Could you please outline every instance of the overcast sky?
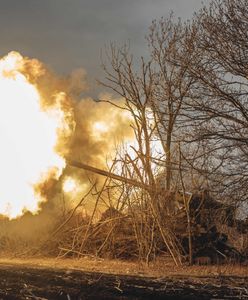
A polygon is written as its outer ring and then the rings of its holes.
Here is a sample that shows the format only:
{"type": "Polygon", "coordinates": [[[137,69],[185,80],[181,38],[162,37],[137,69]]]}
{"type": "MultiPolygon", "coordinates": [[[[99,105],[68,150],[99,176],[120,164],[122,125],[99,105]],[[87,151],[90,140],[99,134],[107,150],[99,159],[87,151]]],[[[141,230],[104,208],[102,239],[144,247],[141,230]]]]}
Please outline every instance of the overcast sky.
{"type": "MultiPolygon", "coordinates": [[[[112,41],[122,44],[129,40],[131,44],[132,51],[138,56],[141,56],[146,46],[144,37],[152,20],[169,15],[170,11],[174,11],[175,16],[181,17],[185,19],[191,18],[194,11],[197,11],[202,5],[202,0],[0,0],[0,56],[4,55],[13,50],[19,51],[23,55],[37,58],[47,64],[56,72],[60,74],[66,74],[77,68],[85,68],[90,78],[94,78],[99,75],[100,67],[100,51],[108,44],[112,41]]],[[[210,0],[204,0],[205,4],[210,0]]]]}

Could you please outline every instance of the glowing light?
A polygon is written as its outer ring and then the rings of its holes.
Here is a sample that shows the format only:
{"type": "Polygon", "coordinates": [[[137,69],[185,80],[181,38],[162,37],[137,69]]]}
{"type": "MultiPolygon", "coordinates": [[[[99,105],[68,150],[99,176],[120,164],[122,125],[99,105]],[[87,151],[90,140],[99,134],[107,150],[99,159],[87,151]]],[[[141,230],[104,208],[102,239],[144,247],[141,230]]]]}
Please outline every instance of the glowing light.
{"type": "Polygon", "coordinates": [[[101,133],[107,132],[108,131],[108,127],[106,123],[104,122],[95,122],[93,126],[93,130],[95,130],[101,133]]]}
{"type": "Polygon", "coordinates": [[[95,138],[99,140],[100,139],[104,138],[104,137],[108,132],[110,129],[110,124],[108,124],[104,121],[96,121],[98,122],[94,122],[92,126],[92,134],[95,138]]]}
{"type": "Polygon", "coordinates": [[[68,177],[64,180],[63,185],[63,191],[67,193],[70,193],[76,190],[77,185],[75,180],[73,178],[69,177],[68,177]]]}
{"type": "MultiPolygon", "coordinates": [[[[147,125],[149,132],[150,137],[149,141],[151,164],[151,169],[155,174],[158,168],[158,165],[155,160],[159,159],[161,160],[165,159],[165,152],[161,141],[156,135],[156,131],[155,129],[156,127],[153,113],[151,109],[147,108],[146,111],[146,119],[147,125]]],[[[125,140],[124,143],[124,151],[129,155],[132,160],[135,160],[137,157],[137,153],[144,153],[146,152],[146,148],[145,137],[143,132],[141,132],[141,139],[139,142],[134,135],[130,140],[130,138],[125,140]]],[[[139,165],[140,163],[140,167],[142,167],[142,163],[140,159],[139,165]]],[[[138,116],[138,111],[137,114],[138,116]]]]}
{"type": "Polygon", "coordinates": [[[39,208],[39,203],[44,200],[34,192],[34,186],[51,176],[58,178],[61,174],[62,170],[65,165],[64,159],[57,154],[54,149],[57,143],[59,129],[65,121],[63,112],[57,102],[55,105],[45,109],[41,107],[41,97],[36,86],[32,84],[28,81],[28,75],[23,71],[25,60],[19,53],[12,52],[0,60],[0,168],[0,213],[12,218],[19,216],[26,210],[36,213],[39,208]]]}

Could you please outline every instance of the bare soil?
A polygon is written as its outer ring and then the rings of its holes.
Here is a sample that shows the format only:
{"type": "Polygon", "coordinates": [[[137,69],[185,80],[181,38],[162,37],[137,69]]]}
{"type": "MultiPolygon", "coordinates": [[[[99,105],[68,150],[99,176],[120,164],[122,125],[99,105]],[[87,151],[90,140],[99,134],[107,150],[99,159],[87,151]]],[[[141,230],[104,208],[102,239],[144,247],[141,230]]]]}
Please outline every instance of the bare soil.
{"type": "Polygon", "coordinates": [[[223,266],[221,271],[220,266],[212,267],[199,267],[178,268],[170,267],[164,263],[164,269],[159,264],[148,267],[134,262],[108,261],[87,258],[80,260],[68,260],[36,259],[30,260],[4,259],[0,260],[0,299],[64,299],[68,300],[77,299],[248,299],[248,280],[247,267],[229,267],[229,274],[228,273],[228,268],[223,266]],[[232,274],[236,269],[236,274],[232,274]],[[157,268],[157,275],[152,273],[156,273],[157,268]]]}

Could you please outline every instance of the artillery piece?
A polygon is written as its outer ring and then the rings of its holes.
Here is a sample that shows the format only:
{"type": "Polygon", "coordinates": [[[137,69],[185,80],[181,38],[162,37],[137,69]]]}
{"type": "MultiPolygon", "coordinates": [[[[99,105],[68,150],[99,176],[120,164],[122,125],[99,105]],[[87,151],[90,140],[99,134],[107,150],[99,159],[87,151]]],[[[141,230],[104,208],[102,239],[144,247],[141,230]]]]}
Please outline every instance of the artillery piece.
{"type": "MultiPolygon", "coordinates": [[[[170,198],[171,202],[166,201],[166,205],[170,206],[165,215],[173,220],[172,225],[172,229],[180,242],[185,255],[188,256],[189,250],[186,210],[185,203],[189,211],[190,216],[192,240],[194,262],[198,264],[215,263],[227,261],[231,258],[237,261],[243,261],[244,259],[243,255],[234,247],[229,243],[227,235],[220,232],[219,233],[217,224],[220,224],[224,218],[228,223],[233,224],[235,218],[234,207],[223,204],[211,198],[206,191],[196,194],[187,194],[187,201],[185,202],[185,196],[181,191],[173,192],[169,192],[158,186],[156,192],[159,197],[165,197],[170,198]],[[172,197],[167,197],[173,195],[172,197]]],[[[116,180],[135,187],[140,188],[148,192],[152,192],[153,187],[133,179],[124,177],[111,172],[87,165],[81,162],[73,161],[66,161],[69,166],[74,167],[116,180]]]]}
{"type": "MultiPolygon", "coordinates": [[[[158,197],[162,195],[162,197],[165,195],[166,191],[163,186],[162,188],[160,184],[159,184],[154,187],[155,186],[150,186],[146,184],[133,179],[118,175],[112,172],[103,170],[86,164],[81,162],[68,160],[67,163],[69,166],[81,169],[100,175],[119,181],[132,186],[135,187],[143,189],[149,192],[154,192],[154,189],[156,189],[156,193],[158,197]]],[[[168,209],[169,214],[173,214],[174,211],[178,212],[178,209],[183,210],[185,205],[182,193],[180,191],[172,192],[170,190],[170,196],[173,193],[173,197],[168,197],[171,201],[166,203],[167,207],[163,208],[168,209]]],[[[191,198],[191,194],[187,194],[187,202],[189,202],[191,198]]]]}
{"type": "Polygon", "coordinates": [[[67,164],[73,167],[74,167],[85,170],[85,171],[89,171],[96,174],[111,178],[122,182],[133,186],[143,188],[147,190],[151,190],[149,186],[137,181],[136,180],[124,177],[111,172],[107,171],[94,167],[88,165],[81,162],[71,161],[67,161],[67,164]]]}

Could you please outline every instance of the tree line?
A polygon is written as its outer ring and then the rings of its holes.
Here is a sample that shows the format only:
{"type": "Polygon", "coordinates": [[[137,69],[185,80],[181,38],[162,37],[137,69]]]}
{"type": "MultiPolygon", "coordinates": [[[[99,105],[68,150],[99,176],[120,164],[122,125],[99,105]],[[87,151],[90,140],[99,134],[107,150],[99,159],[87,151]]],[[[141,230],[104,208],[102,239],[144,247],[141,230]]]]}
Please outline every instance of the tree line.
{"type": "MultiPolygon", "coordinates": [[[[200,217],[192,214],[191,198],[195,193],[201,193],[200,202],[205,201],[209,194],[220,203],[227,204],[239,209],[239,217],[247,217],[248,151],[248,78],[248,8],[245,0],[213,0],[208,7],[204,7],[189,21],[184,22],[175,18],[172,13],[169,17],[153,21],[148,31],[146,39],[150,57],[135,59],[128,44],[120,47],[112,43],[106,50],[102,65],[106,78],[99,83],[122,98],[122,101],[98,100],[110,103],[129,114],[135,142],[126,148],[124,144],[118,150],[110,171],[130,180],[116,181],[110,176],[99,189],[96,184],[92,185],[96,199],[93,212],[89,219],[82,219],[75,227],[73,238],[70,234],[66,246],[63,238],[62,255],[93,253],[100,256],[109,253],[115,257],[134,256],[148,262],[159,253],[165,250],[170,254],[176,265],[181,265],[185,257],[192,264],[199,242],[195,237],[196,230],[210,230],[210,234],[205,233],[205,238],[214,237],[217,243],[219,234],[213,226],[215,209],[223,207],[212,200],[212,210],[207,213],[201,223],[205,228],[197,227],[195,219],[200,217]],[[97,224],[94,216],[101,201],[109,207],[97,224]],[[131,182],[139,182],[133,187],[131,182]]],[[[231,216],[234,210],[229,209],[231,216]]]]}
{"type": "Polygon", "coordinates": [[[248,103],[247,99],[248,25],[248,9],[245,0],[214,0],[208,7],[204,7],[195,15],[191,21],[184,22],[175,19],[172,15],[168,18],[153,21],[146,38],[149,49],[150,57],[147,61],[142,57],[136,62],[128,46],[118,47],[113,43],[107,51],[107,60],[103,65],[106,76],[103,85],[121,96],[125,100],[121,108],[129,111],[132,115],[132,124],[138,146],[135,150],[136,159],[125,156],[126,163],[132,165],[132,175],[151,185],[155,183],[153,164],[163,165],[166,171],[165,181],[166,189],[170,190],[181,184],[179,178],[179,164],[183,175],[188,174],[185,184],[189,189],[207,188],[223,199],[238,201],[247,201],[247,154],[248,103]],[[165,153],[159,157],[153,157],[152,148],[152,140],[160,140],[165,153]]]}
{"type": "MultiPolygon", "coordinates": [[[[162,183],[165,192],[180,190],[183,194],[186,209],[187,207],[186,193],[207,189],[215,198],[239,207],[239,214],[246,214],[248,174],[248,79],[248,10],[246,0],[213,0],[208,7],[204,7],[189,21],[176,20],[172,13],[169,17],[153,21],[149,29],[146,39],[150,54],[149,59],[141,58],[135,60],[128,45],[119,47],[112,43],[108,49],[102,65],[106,76],[101,84],[123,98],[122,104],[111,103],[128,112],[132,115],[132,125],[137,145],[132,147],[133,154],[123,151],[117,160],[122,163],[122,175],[136,179],[146,186],[152,187],[146,194],[146,200],[139,195],[139,201],[134,202],[134,196],[132,192],[132,202],[139,203],[139,210],[146,210],[147,205],[152,213],[166,246],[177,264],[181,247],[166,226],[161,212],[164,208],[161,199],[161,189],[158,189],[158,181],[162,183]],[[153,141],[160,141],[163,150],[158,153],[153,141]]],[[[188,227],[190,241],[190,217],[188,212],[188,227]]],[[[167,211],[170,204],[165,203],[167,211]]]]}

